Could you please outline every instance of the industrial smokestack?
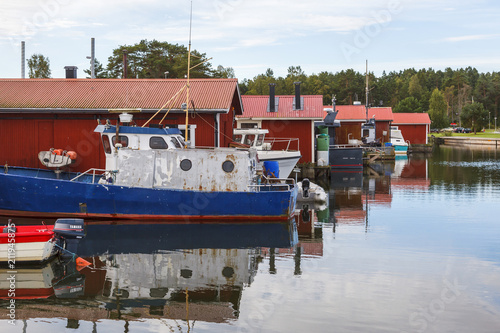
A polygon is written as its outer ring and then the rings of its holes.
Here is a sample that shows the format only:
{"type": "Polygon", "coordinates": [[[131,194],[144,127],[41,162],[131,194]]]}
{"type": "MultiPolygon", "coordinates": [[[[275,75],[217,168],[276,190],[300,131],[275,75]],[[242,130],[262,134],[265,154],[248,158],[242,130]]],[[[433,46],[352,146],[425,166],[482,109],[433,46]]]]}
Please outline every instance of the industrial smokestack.
{"type": "Polygon", "coordinates": [[[269,112],[276,112],[275,99],[275,83],[269,83],[269,112]]]}
{"type": "Polygon", "coordinates": [[[94,79],[95,79],[95,38],[91,38],[91,78],[94,79]]]}
{"type": "Polygon", "coordinates": [[[123,51],[123,78],[127,78],[127,52],[128,52],[125,48],[123,51]]]}
{"type": "Polygon", "coordinates": [[[25,55],[25,41],[21,41],[21,78],[24,79],[25,77],[25,64],[26,60],[25,55]]]}
{"type": "Polygon", "coordinates": [[[301,82],[294,82],[295,86],[295,110],[301,110],[302,108],[301,104],[300,87],[301,82]]]}

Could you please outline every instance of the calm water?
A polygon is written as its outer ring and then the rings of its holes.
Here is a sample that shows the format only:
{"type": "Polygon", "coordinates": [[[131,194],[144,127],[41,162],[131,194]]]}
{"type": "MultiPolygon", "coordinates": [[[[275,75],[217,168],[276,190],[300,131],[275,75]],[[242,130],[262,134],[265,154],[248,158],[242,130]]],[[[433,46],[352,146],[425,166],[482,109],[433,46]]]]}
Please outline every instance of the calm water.
{"type": "MultiPolygon", "coordinates": [[[[90,225],[78,253],[92,262],[91,266],[78,271],[72,262],[54,262],[42,268],[17,270],[18,292],[28,296],[49,297],[45,299],[16,300],[16,325],[10,325],[6,319],[8,300],[1,301],[0,332],[9,332],[321,332],[500,332],[500,152],[462,149],[440,148],[430,157],[412,157],[374,166],[363,174],[336,173],[330,185],[329,208],[310,206],[298,213],[297,220],[286,224],[232,225],[90,225]]],[[[2,270],[0,285],[5,295],[6,270],[2,270]]]]}

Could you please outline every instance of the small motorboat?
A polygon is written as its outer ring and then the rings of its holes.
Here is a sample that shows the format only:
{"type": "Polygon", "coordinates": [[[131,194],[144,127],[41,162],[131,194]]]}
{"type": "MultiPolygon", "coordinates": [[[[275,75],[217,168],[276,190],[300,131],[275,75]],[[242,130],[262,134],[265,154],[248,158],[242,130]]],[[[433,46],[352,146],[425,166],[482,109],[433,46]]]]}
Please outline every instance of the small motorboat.
{"type": "Polygon", "coordinates": [[[70,252],[75,251],[75,247],[76,241],[84,237],[85,233],[83,219],[58,219],[54,225],[24,225],[16,226],[10,219],[8,224],[1,229],[0,238],[0,262],[3,263],[7,262],[9,268],[14,269],[17,263],[40,263],[48,261],[59,253],[66,251],[70,252]]]}

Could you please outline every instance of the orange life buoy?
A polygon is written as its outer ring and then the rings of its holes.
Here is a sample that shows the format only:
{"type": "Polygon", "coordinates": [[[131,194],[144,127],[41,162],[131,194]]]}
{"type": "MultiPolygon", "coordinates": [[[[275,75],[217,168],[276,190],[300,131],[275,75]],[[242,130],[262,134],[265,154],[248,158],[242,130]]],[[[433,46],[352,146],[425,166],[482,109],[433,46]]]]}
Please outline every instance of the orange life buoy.
{"type": "Polygon", "coordinates": [[[52,149],[52,154],[58,155],[62,155],[63,153],[63,149],[54,149],[53,151],[52,149]]]}
{"type": "Polygon", "coordinates": [[[75,160],[77,157],[77,153],[74,151],[67,151],[65,155],[68,156],[71,160],[75,160]]]}

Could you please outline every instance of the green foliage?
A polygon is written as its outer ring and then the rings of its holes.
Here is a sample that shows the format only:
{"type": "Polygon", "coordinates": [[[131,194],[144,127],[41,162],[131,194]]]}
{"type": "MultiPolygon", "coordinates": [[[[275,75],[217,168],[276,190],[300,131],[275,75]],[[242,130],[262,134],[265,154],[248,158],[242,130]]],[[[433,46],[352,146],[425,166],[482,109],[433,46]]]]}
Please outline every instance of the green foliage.
{"type": "MultiPolygon", "coordinates": [[[[108,72],[107,71],[100,62],[96,59],[94,59],[94,66],[95,78],[109,78],[108,72]]],[[[89,76],[86,78],[90,78],[91,76],[91,70],[90,65],[89,69],[85,69],[84,72],[89,76]]]]}
{"type": "Polygon", "coordinates": [[[431,119],[433,128],[441,128],[448,127],[449,121],[447,115],[447,105],[444,94],[436,87],[433,91],[429,101],[429,116],[431,119]]]}
{"type": "MultiPolygon", "coordinates": [[[[108,64],[107,69],[110,77],[115,78],[119,78],[123,76],[123,57],[125,51],[127,54],[127,78],[164,78],[167,71],[168,78],[184,78],[187,73],[188,51],[186,47],[182,45],[156,41],[141,40],[139,43],[132,45],[123,45],[112,51],[113,55],[108,58],[108,64]]],[[[206,61],[205,54],[191,49],[191,67],[190,76],[193,78],[206,78],[214,76],[215,72],[211,68],[210,62],[206,61]]]]}
{"type": "MultiPolygon", "coordinates": [[[[442,99],[439,106],[439,113],[434,115],[434,122],[440,123],[444,127],[448,126],[449,121],[458,122],[464,107],[473,99],[482,103],[492,116],[498,116],[500,107],[500,72],[480,73],[474,68],[469,67],[454,70],[448,67],[443,71],[430,68],[417,70],[412,68],[397,72],[393,71],[388,73],[384,72],[377,78],[373,73],[369,73],[369,82],[370,90],[368,103],[373,106],[386,106],[391,107],[397,112],[427,112],[431,113],[436,110],[436,104],[431,112],[430,103],[434,89],[440,90],[445,100],[444,116],[441,112],[443,108],[442,99]]],[[[351,104],[356,100],[364,104],[366,99],[365,84],[365,74],[349,69],[335,73],[329,72],[322,72],[318,74],[306,75],[299,66],[290,66],[286,77],[275,77],[271,68],[267,69],[265,74],[260,74],[251,79],[240,82],[240,91],[245,94],[253,94],[264,95],[269,93],[268,83],[276,83],[276,94],[294,94],[293,81],[302,81],[301,90],[303,94],[323,95],[323,99],[325,106],[331,104],[332,96],[336,96],[338,104],[351,104]]]]}
{"type": "Polygon", "coordinates": [[[48,56],[47,58],[40,54],[33,54],[30,59],[27,60],[29,71],[29,78],[51,78],[50,62],[48,56]]]}
{"type": "Polygon", "coordinates": [[[398,104],[393,110],[393,112],[404,113],[421,113],[422,111],[419,101],[414,97],[408,97],[399,102],[398,104]]]}
{"type": "Polygon", "coordinates": [[[489,116],[488,112],[484,107],[482,103],[474,102],[464,106],[461,117],[462,125],[469,127],[475,132],[479,131],[488,125],[488,116],[489,116]]]}

